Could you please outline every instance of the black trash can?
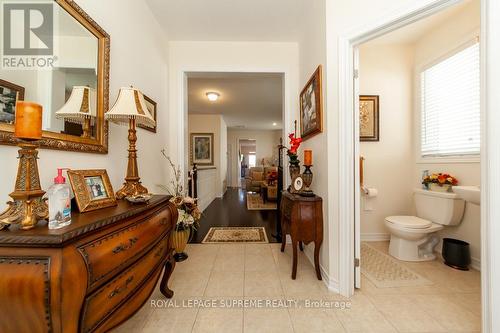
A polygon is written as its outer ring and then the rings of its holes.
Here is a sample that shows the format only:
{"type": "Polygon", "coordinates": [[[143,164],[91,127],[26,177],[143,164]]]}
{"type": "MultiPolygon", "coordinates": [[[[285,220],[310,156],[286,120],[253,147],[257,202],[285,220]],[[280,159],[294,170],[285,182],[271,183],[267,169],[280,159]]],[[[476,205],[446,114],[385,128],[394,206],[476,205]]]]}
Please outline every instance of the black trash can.
{"type": "Polygon", "coordinates": [[[453,268],[461,270],[469,270],[469,266],[471,262],[470,248],[469,243],[460,240],[449,238],[444,238],[443,243],[442,254],[445,264],[453,268]]]}

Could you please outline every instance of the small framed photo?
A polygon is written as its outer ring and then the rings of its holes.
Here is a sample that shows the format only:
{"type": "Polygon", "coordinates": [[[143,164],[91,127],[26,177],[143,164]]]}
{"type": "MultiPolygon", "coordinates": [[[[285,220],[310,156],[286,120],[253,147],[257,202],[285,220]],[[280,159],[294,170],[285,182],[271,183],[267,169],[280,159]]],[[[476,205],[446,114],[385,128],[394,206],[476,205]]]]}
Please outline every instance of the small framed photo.
{"type": "Polygon", "coordinates": [[[75,197],[76,202],[81,213],[117,205],[115,195],[106,170],[68,170],[68,175],[75,197]]]}
{"type": "Polygon", "coordinates": [[[16,102],[20,100],[24,100],[24,95],[25,91],[24,87],[15,84],[4,80],[0,79],[0,123],[14,124],[15,116],[15,112],[16,102]]]}
{"type": "Polygon", "coordinates": [[[322,67],[320,64],[305,86],[300,94],[300,126],[301,138],[305,140],[317,134],[322,132],[323,128],[322,117],[322,67]]]}
{"type": "Polygon", "coordinates": [[[200,166],[214,166],[214,133],[191,133],[190,138],[190,158],[191,164],[196,164],[200,166]]]}
{"type": "Polygon", "coordinates": [[[359,114],[360,132],[360,141],[372,141],[376,142],[379,141],[379,95],[360,95],[359,107],[360,116],[359,114]]]}
{"type": "Polygon", "coordinates": [[[148,126],[140,124],[137,125],[137,127],[144,129],[151,132],[156,133],[157,131],[157,103],[146,95],[144,95],[144,97],[146,104],[148,110],[155,121],[155,126],[153,127],[148,126]]]}

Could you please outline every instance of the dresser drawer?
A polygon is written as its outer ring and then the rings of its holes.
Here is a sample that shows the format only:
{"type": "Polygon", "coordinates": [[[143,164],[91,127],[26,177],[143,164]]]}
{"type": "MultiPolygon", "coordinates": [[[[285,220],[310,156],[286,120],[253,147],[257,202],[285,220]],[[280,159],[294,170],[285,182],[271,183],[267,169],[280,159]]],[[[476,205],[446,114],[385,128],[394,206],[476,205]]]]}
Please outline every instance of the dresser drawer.
{"type": "Polygon", "coordinates": [[[98,285],[128,265],[134,258],[138,256],[165,233],[171,226],[171,221],[170,210],[162,210],[156,214],[135,223],[123,229],[118,230],[80,246],[78,249],[83,256],[88,269],[88,287],[92,288],[98,285]]]}
{"type": "Polygon", "coordinates": [[[91,332],[104,320],[110,315],[140,287],[150,274],[158,269],[158,266],[167,255],[169,250],[169,240],[167,235],[143,257],[112,280],[97,290],[86,298],[82,318],[82,328],[83,332],[91,332]]]}

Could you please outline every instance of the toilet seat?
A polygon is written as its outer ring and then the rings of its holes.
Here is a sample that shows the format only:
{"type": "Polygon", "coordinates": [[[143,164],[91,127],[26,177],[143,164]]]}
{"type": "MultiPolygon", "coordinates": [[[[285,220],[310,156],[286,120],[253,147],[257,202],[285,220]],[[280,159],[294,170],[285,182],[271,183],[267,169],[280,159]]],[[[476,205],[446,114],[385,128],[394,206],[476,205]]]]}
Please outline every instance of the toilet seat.
{"type": "Polygon", "coordinates": [[[386,217],[386,221],[393,224],[404,228],[413,229],[426,229],[432,226],[433,224],[432,222],[415,216],[388,216],[390,217],[386,217]]]}

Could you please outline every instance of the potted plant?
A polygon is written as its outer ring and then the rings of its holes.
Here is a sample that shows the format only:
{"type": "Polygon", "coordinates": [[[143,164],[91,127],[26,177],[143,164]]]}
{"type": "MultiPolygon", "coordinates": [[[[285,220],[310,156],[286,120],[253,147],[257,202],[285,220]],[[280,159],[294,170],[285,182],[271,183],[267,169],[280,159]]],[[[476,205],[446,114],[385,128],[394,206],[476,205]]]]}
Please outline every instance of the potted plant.
{"type": "Polygon", "coordinates": [[[182,173],[179,166],[175,167],[169,156],[167,156],[163,148],[162,154],[168,161],[174,175],[174,178],[171,182],[171,186],[160,186],[164,189],[173,197],[169,200],[176,205],[178,212],[178,219],[175,227],[171,235],[171,240],[175,250],[174,259],[178,262],[186,260],[188,256],[185,252],[186,245],[189,241],[193,231],[197,229],[201,216],[201,212],[197,204],[197,200],[186,195],[183,185],[182,177],[182,173]]]}
{"type": "Polygon", "coordinates": [[[458,185],[458,180],[453,176],[447,173],[433,173],[433,174],[425,176],[422,181],[426,188],[433,191],[446,192],[451,192],[452,186],[458,185]]]}

